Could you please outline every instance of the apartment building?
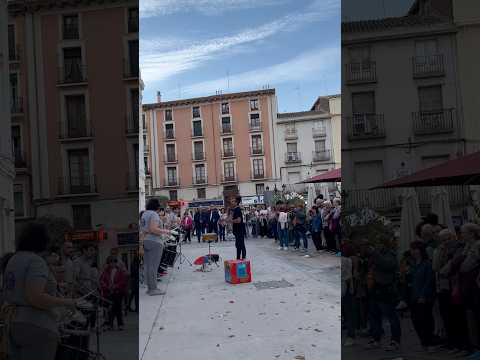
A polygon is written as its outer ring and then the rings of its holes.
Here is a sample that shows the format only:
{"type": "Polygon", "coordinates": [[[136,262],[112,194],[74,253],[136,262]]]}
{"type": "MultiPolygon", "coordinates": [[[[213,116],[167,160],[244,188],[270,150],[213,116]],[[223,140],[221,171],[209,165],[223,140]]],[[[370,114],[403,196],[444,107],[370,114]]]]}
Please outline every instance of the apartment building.
{"type": "MultiPolygon", "coordinates": [[[[276,140],[275,145],[278,155],[276,164],[282,189],[284,184],[290,190],[301,192],[305,191],[305,185],[298,183],[309,177],[340,167],[341,157],[340,151],[336,148],[340,146],[340,139],[338,131],[340,127],[340,113],[333,116],[330,109],[339,111],[340,96],[331,96],[319,97],[310,111],[287,113],[278,113],[275,130],[276,140]]],[[[317,187],[326,197],[331,190],[327,185],[317,187]]]]}
{"type": "Polygon", "coordinates": [[[17,228],[30,219],[46,215],[53,215],[66,218],[75,230],[81,232],[95,231],[101,228],[108,234],[106,245],[113,246],[133,244],[135,240],[131,227],[137,223],[139,135],[138,7],[137,2],[119,1],[77,1],[73,3],[34,0],[29,1],[9,0],[10,17],[8,27],[12,131],[12,138],[16,172],[15,183],[15,209],[17,228]]]}
{"type": "MultiPolygon", "coordinates": [[[[457,29],[453,19],[450,1],[416,1],[406,16],[401,17],[342,23],[342,61],[343,65],[342,84],[343,105],[342,140],[342,186],[346,193],[346,205],[354,207],[367,205],[385,210],[398,209],[398,191],[387,190],[365,191],[387,181],[445,161],[463,154],[467,151],[467,128],[463,116],[456,48],[457,29]]],[[[463,189],[450,188],[450,202],[462,206],[466,200],[463,189]]],[[[430,193],[424,189],[419,194],[424,211],[431,205],[430,193]]]]}
{"type": "MultiPolygon", "coordinates": [[[[0,33],[0,132],[0,240],[0,254],[14,250],[14,221],[15,211],[13,191],[13,182],[15,175],[13,158],[12,154],[10,120],[10,96],[9,81],[8,40],[7,33],[4,31],[0,33]]],[[[7,3],[4,1],[0,3],[0,24],[7,24],[8,18],[7,3]]]]}
{"type": "Polygon", "coordinates": [[[163,102],[159,96],[156,103],[143,105],[148,135],[146,141],[148,167],[147,172],[151,177],[147,186],[147,193],[152,196],[164,195],[173,201],[178,200],[189,201],[203,199],[220,199],[238,193],[243,196],[251,196],[263,193],[268,185],[272,188],[277,176],[275,165],[276,154],[274,146],[274,121],[277,115],[275,89],[263,90],[225,94],[196,98],[163,102]]]}

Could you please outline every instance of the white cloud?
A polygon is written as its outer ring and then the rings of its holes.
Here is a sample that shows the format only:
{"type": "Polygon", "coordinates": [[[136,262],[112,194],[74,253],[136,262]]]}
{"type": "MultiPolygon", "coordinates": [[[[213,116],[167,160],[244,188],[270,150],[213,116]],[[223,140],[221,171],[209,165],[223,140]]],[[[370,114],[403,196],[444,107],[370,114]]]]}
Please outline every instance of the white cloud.
{"type": "MultiPolygon", "coordinates": [[[[319,81],[319,74],[325,74],[339,72],[340,52],[340,46],[333,46],[331,47],[312,50],[301,54],[285,62],[254,70],[216,79],[193,84],[182,89],[182,97],[203,96],[212,95],[218,90],[227,91],[227,83],[230,85],[228,91],[232,92],[245,90],[258,89],[267,84],[273,87],[289,82],[296,81],[319,81]]],[[[178,90],[173,89],[169,89],[163,93],[168,97],[169,93],[174,97],[178,94],[178,90]]]]}
{"type": "Polygon", "coordinates": [[[166,15],[181,12],[198,12],[207,15],[217,15],[229,11],[264,7],[277,5],[284,3],[289,0],[140,0],[140,17],[145,18],[160,15],[166,15]]]}
{"type": "Polygon", "coordinates": [[[230,54],[233,49],[262,40],[284,31],[292,31],[307,23],[329,18],[339,10],[339,0],[315,0],[302,12],[291,14],[261,26],[243,31],[237,34],[216,38],[199,43],[193,43],[187,44],[177,39],[166,38],[145,40],[141,42],[140,57],[143,80],[147,83],[164,80],[172,76],[195,68],[221,56],[230,54]]]}

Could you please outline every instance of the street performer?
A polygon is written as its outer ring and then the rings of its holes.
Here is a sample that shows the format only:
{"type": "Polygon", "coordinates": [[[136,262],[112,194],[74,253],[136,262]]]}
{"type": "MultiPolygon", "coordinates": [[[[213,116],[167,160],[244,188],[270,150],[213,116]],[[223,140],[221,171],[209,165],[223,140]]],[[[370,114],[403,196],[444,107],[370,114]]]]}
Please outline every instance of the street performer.
{"type": "Polygon", "coordinates": [[[245,235],[245,229],[242,212],[240,205],[241,201],[241,196],[237,196],[231,199],[231,203],[233,207],[231,211],[231,217],[230,221],[233,225],[233,234],[235,237],[235,244],[237,252],[237,260],[244,259],[246,258],[245,235]]]}

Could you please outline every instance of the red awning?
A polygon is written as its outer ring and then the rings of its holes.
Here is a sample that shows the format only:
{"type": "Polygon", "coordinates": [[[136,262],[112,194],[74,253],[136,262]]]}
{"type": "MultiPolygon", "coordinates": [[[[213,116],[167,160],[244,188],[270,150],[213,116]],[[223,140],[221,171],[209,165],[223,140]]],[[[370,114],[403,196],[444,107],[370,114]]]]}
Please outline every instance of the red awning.
{"type": "Polygon", "coordinates": [[[387,182],[381,185],[374,188],[414,187],[429,186],[460,185],[476,185],[480,184],[480,152],[476,152],[461,157],[426,169],[421,170],[413,174],[387,182]]]}
{"type": "Polygon", "coordinates": [[[337,182],[341,182],[341,168],[337,168],[339,169],[334,169],[329,171],[309,178],[299,183],[316,183],[337,182]]]}

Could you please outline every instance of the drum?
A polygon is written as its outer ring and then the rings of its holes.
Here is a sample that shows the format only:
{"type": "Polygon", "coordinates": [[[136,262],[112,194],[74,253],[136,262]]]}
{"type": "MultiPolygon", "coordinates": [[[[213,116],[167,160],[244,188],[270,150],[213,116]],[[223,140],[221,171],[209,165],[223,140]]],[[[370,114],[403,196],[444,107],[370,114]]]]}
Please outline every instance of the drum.
{"type": "Polygon", "coordinates": [[[202,235],[202,238],[203,242],[212,242],[217,241],[217,234],[215,233],[206,233],[202,235]]]}
{"type": "Polygon", "coordinates": [[[175,245],[167,243],[164,248],[162,255],[161,261],[161,265],[168,267],[173,267],[176,259],[177,253],[177,245],[175,245]]]}
{"type": "Polygon", "coordinates": [[[55,360],[88,360],[89,356],[89,351],[90,335],[88,331],[68,330],[65,329],[58,348],[55,360]]]}

